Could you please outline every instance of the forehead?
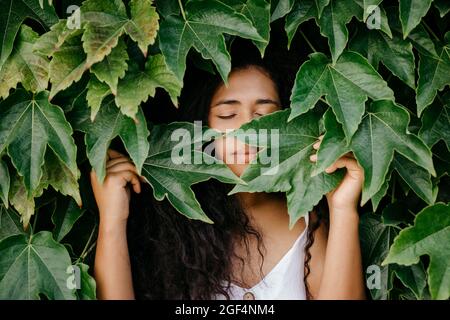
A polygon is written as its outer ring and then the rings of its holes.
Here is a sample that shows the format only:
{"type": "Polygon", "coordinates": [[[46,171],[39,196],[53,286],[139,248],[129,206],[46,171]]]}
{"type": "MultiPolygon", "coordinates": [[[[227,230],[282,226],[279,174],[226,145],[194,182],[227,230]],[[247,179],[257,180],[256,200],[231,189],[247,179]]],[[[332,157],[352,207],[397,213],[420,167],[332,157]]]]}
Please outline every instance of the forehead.
{"type": "Polygon", "coordinates": [[[231,72],[228,78],[228,86],[226,86],[222,83],[213,95],[212,102],[225,98],[232,98],[236,99],[241,98],[253,98],[258,99],[263,97],[278,98],[277,90],[275,84],[269,76],[262,70],[257,67],[252,66],[247,68],[236,70],[231,72]]]}

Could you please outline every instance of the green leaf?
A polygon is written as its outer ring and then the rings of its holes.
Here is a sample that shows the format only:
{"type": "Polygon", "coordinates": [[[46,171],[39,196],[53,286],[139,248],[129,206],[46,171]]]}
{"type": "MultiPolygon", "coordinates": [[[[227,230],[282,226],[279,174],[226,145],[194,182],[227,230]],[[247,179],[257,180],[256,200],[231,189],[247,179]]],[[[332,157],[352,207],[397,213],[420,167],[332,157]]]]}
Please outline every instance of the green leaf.
{"type": "Polygon", "coordinates": [[[270,32],[270,1],[264,0],[225,0],[226,4],[231,6],[237,11],[245,16],[251,21],[253,25],[264,40],[265,41],[253,41],[258,48],[262,57],[269,42],[270,32]]]}
{"type": "MultiPolygon", "coordinates": [[[[416,50],[423,54],[438,57],[435,46],[428,33],[422,24],[418,24],[407,36],[407,38],[412,44],[416,50]]],[[[397,14],[396,10],[389,10],[387,14],[389,19],[389,24],[394,31],[400,35],[403,36],[401,23],[397,14]]]]}
{"type": "Polygon", "coordinates": [[[231,67],[231,59],[225,44],[224,33],[241,37],[261,42],[265,41],[252,24],[250,20],[219,0],[202,1],[198,0],[192,0],[187,3],[184,9],[185,14],[181,17],[173,16],[167,16],[162,22],[159,34],[160,40],[160,47],[170,70],[172,70],[177,78],[182,82],[186,66],[186,57],[190,49],[193,47],[202,54],[203,58],[212,60],[216,66],[224,82],[227,82],[227,77],[231,67]]]}
{"type": "Polygon", "coordinates": [[[289,48],[298,28],[302,23],[307,21],[312,18],[316,18],[318,16],[317,9],[317,2],[314,0],[306,0],[304,1],[295,1],[294,7],[293,7],[291,12],[286,16],[285,28],[288,38],[288,48],[289,48]]]}
{"type": "Polygon", "coordinates": [[[347,142],[342,127],[337,121],[335,116],[330,107],[325,113],[323,117],[323,121],[325,130],[326,131],[323,138],[319,148],[317,152],[317,160],[315,164],[313,169],[312,176],[315,176],[325,171],[326,168],[330,166],[339,158],[350,151],[350,149],[347,145],[347,142]]]}
{"type": "Polygon", "coordinates": [[[348,40],[348,30],[346,26],[354,16],[362,17],[362,9],[358,4],[353,1],[348,1],[330,0],[329,5],[325,7],[322,15],[318,21],[320,28],[321,34],[328,38],[328,42],[332,57],[333,63],[337,60],[344,50],[348,40]]]}
{"type": "Polygon", "coordinates": [[[38,36],[31,28],[25,25],[22,25],[20,32],[14,43],[14,47],[10,56],[8,57],[0,71],[0,97],[5,98],[9,95],[9,90],[16,87],[18,83],[21,83],[26,90],[34,92],[42,91],[47,88],[48,78],[49,61],[44,55],[33,52],[33,46],[38,36]]]}
{"type": "Polygon", "coordinates": [[[8,167],[5,162],[3,162],[0,157],[0,198],[7,209],[8,207],[8,198],[10,186],[10,177],[8,167]]]}
{"type": "Polygon", "coordinates": [[[20,222],[20,218],[18,214],[14,211],[5,207],[5,206],[0,204],[0,241],[14,235],[24,234],[25,233],[20,222]]]}
{"type": "Polygon", "coordinates": [[[157,125],[152,128],[150,136],[150,150],[142,170],[143,175],[153,188],[153,194],[156,199],[161,201],[165,198],[182,214],[189,218],[203,221],[209,223],[214,223],[205,215],[190,186],[197,183],[213,178],[225,183],[239,183],[243,181],[235,176],[227,166],[216,159],[197,149],[207,140],[206,129],[190,123],[175,122],[167,125],[157,125]]]}
{"type": "Polygon", "coordinates": [[[51,26],[50,30],[42,35],[38,38],[34,45],[34,51],[41,53],[49,57],[53,56],[54,52],[58,50],[67,38],[78,31],[68,28],[66,19],[60,19],[59,22],[51,26]]]}
{"type": "Polygon", "coordinates": [[[125,73],[128,68],[126,61],[128,59],[128,55],[126,49],[126,45],[122,38],[120,39],[117,46],[112,49],[111,53],[102,60],[102,61],[95,64],[91,67],[91,72],[101,81],[106,83],[110,88],[112,93],[115,95],[117,94],[117,87],[119,79],[124,77],[125,73]]]}
{"type": "Polygon", "coordinates": [[[77,290],[76,294],[79,300],[95,300],[96,298],[96,282],[94,278],[88,273],[89,267],[89,266],[83,263],[78,263],[76,264],[80,269],[80,277],[81,275],[80,282],[81,288],[77,290]]]}
{"type": "Polygon", "coordinates": [[[2,9],[0,12],[0,38],[2,39],[0,45],[0,68],[11,53],[13,48],[13,44],[20,27],[25,19],[30,18],[40,23],[44,28],[52,25],[58,22],[58,18],[53,8],[46,5],[40,8],[38,0],[4,0],[2,3],[2,9]]]}
{"type": "Polygon", "coordinates": [[[448,263],[450,250],[450,204],[438,203],[434,205],[426,208],[417,214],[414,226],[403,229],[395,240],[386,259],[383,261],[383,265],[394,263],[405,265],[409,265],[417,263],[420,257],[425,254],[430,256],[430,264],[427,271],[428,275],[428,282],[432,299],[448,299],[450,295],[450,268],[448,263]]]}
{"type": "Polygon", "coordinates": [[[258,118],[240,127],[244,133],[256,130],[259,140],[258,145],[263,149],[258,152],[258,158],[249,165],[241,176],[248,185],[236,185],[230,194],[241,192],[286,192],[290,222],[290,228],[295,225],[298,219],[310,212],[325,194],[335,188],[340,182],[344,175],[342,169],[333,174],[324,173],[311,177],[313,165],[308,157],[315,152],[312,146],[317,140],[319,136],[319,115],[312,111],[307,113],[288,122],[290,110],[286,109],[258,118]],[[269,132],[271,136],[270,144],[264,145],[264,132],[269,132]],[[268,158],[270,153],[270,164],[265,164],[268,158]],[[263,129],[268,131],[259,131],[263,129]]]}
{"type": "MultiPolygon", "coordinates": [[[[369,290],[373,300],[383,300],[388,299],[393,286],[393,282],[395,274],[394,271],[395,267],[391,265],[385,266],[381,266],[382,261],[387,255],[391,244],[397,233],[396,229],[390,226],[387,226],[382,223],[380,215],[368,213],[361,216],[360,221],[360,227],[361,249],[365,269],[370,266],[375,266],[379,267],[381,272],[380,277],[379,288],[375,286],[369,290]]],[[[371,279],[367,277],[371,275],[371,272],[366,273],[366,280],[370,284],[372,284],[371,279]]]]}
{"type": "Polygon", "coordinates": [[[86,55],[83,50],[81,39],[82,31],[75,29],[76,30],[66,36],[64,43],[59,48],[54,51],[52,60],[50,62],[50,81],[52,85],[50,93],[50,100],[59,92],[69,87],[72,83],[80,80],[83,74],[88,68],[86,59],[86,55]]]}
{"type": "Polygon", "coordinates": [[[418,74],[419,74],[416,98],[418,116],[420,116],[424,109],[433,102],[438,90],[443,91],[444,87],[450,85],[450,41],[446,45],[438,50],[438,56],[432,56],[421,54],[420,55],[418,74]]]}
{"type": "Polygon", "coordinates": [[[91,121],[94,121],[104,99],[111,94],[111,88],[105,83],[98,80],[99,79],[92,74],[87,87],[87,91],[86,98],[88,105],[91,109],[91,115],[90,117],[91,121]]]}
{"type": "Polygon", "coordinates": [[[450,149],[450,94],[448,91],[442,98],[437,100],[443,103],[435,103],[424,111],[422,118],[422,126],[419,132],[419,135],[426,144],[431,148],[440,140],[444,141],[449,151],[450,149]]]}
{"type": "MultiPolygon", "coordinates": [[[[417,300],[421,299],[426,283],[426,275],[423,265],[420,263],[407,267],[393,264],[381,266],[382,261],[384,260],[388,253],[395,236],[397,236],[398,232],[395,227],[383,223],[379,215],[371,213],[362,215],[360,223],[360,229],[361,243],[364,265],[367,266],[374,265],[380,267],[381,275],[380,287],[370,289],[371,296],[375,300],[383,300],[392,298],[392,291],[394,288],[393,280],[396,275],[406,287],[412,290],[417,300]]],[[[397,206],[388,206],[383,212],[383,221],[385,215],[394,209],[398,210],[397,206]]]]}
{"type": "Polygon", "coordinates": [[[55,211],[51,218],[52,221],[55,226],[53,230],[53,236],[55,240],[59,242],[69,233],[73,226],[76,222],[83,214],[85,210],[80,208],[75,201],[68,198],[64,198],[62,199],[58,199],[55,211]]]}
{"type": "Polygon", "coordinates": [[[366,59],[359,54],[354,52],[344,52],[334,65],[321,53],[314,53],[309,55],[310,59],[301,66],[297,74],[293,90],[291,96],[291,104],[292,112],[289,119],[290,120],[312,109],[322,95],[326,95],[327,102],[331,105],[339,123],[343,124],[343,128],[348,142],[357,129],[362,117],[364,113],[364,104],[368,97],[375,99],[394,99],[393,93],[386,83],[366,59]]]}
{"type": "Polygon", "coordinates": [[[425,16],[429,9],[433,0],[399,0],[400,5],[399,6],[399,13],[402,26],[403,35],[404,40],[412,30],[420,23],[421,19],[425,16]]]}
{"type": "Polygon", "coordinates": [[[75,299],[75,294],[74,290],[69,290],[66,285],[66,281],[68,276],[66,272],[67,267],[71,265],[70,257],[65,247],[53,240],[51,232],[43,231],[31,236],[21,235],[15,235],[0,241],[0,272],[0,299],[5,299],[30,300],[39,299],[39,294],[43,294],[50,299],[75,299]]]}
{"type": "Polygon", "coordinates": [[[29,197],[37,189],[41,180],[43,173],[42,167],[44,163],[44,156],[48,145],[52,150],[74,176],[78,177],[79,173],[76,162],[76,148],[72,135],[72,128],[66,120],[63,112],[59,107],[48,102],[48,92],[43,92],[33,95],[22,90],[17,90],[0,104],[0,147],[0,154],[7,148],[7,152],[20,175],[24,177],[24,181],[29,197]]]}
{"type": "Polygon", "coordinates": [[[415,163],[425,169],[434,176],[437,176],[433,164],[430,150],[417,136],[408,132],[407,128],[410,120],[409,114],[404,108],[399,106],[388,100],[379,100],[373,102],[367,112],[364,116],[360,125],[351,142],[351,147],[359,164],[363,167],[365,176],[362,193],[361,206],[365,204],[368,200],[379,191],[384,182],[395,151],[396,151],[415,163]]]}
{"type": "Polygon", "coordinates": [[[83,24],[84,32],[82,40],[84,49],[87,55],[87,64],[89,66],[104,59],[118,43],[120,37],[123,33],[127,33],[133,40],[137,42],[140,49],[146,57],[148,46],[154,43],[159,26],[158,22],[159,18],[154,7],[151,0],[131,0],[130,4],[131,18],[128,17],[125,6],[121,0],[101,1],[103,0],[86,0],[81,7],[81,19],[86,22],[83,24]]]}
{"type": "Polygon", "coordinates": [[[33,195],[29,196],[27,195],[27,191],[23,182],[23,179],[16,175],[12,180],[11,184],[10,197],[10,201],[11,205],[15,208],[20,215],[21,216],[20,220],[22,223],[24,229],[27,231],[31,217],[34,213],[35,209],[35,203],[33,195]]]}
{"type": "Polygon", "coordinates": [[[443,18],[450,10],[450,3],[446,0],[434,0],[434,6],[438,9],[440,13],[440,17],[443,18]]]}
{"type": "Polygon", "coordinates": [[[385,34],[377,30],[365,30],[363,29],[359,31],[350,44],[350,50],[356,51],[366,57],[376,70],[377,69],[380,61],[395,75],[398,77],[410,87],[415,89],[415,65],[414,56],[411,43],[396,36],[390,38],[385,34]]]}
{"type": "MultiPolygon", "coordinates": [[[[92,166],[98,177],[99,181],[103,182],[105,175],[105,171],[107,152],[111,142],[116,137],[120,137],[126,149],[140,174],[143,164],[148,154],[149,147],[148,138],[149,132],[147,126],[147,122],[141,109],[136,115],[137,123],[130,118],[122,114],[119,109],[115,106],[113,99],[106,99],[100,109],[93,123],[87,118],[82,121],[77,129],[86,132],[85,140],[87,155],[92,166]]],[[[80,111],[85,113],[85,110],[80,111]]]]}
{"type": "Polygon", "coordinates": [[[405,157],[400,154],[395,154],[393,158],[392,164],[393,168],[397,171],[402,178],[415,193],[428,204],[430,205],[434,203],[436,199],[438,188],[434,187],[431,181],[431,177],[430,173],[426,170],[414,164],[414,162],[410,161],[405,157]]]}
{"type": "Polygon", "coordinates": [[[270,21],[272,22],[278,19],[283,17],[289,13],[292,10],[295,0],[279,0],[277,4],[273,8],[271,17],[270,21]]]}
{"type": "Polygon", "coordinates": [[[138,110],[139,105],[146,100],[150,96],[154,97],[157,88],[164,88],[169,94],[174,105],[178,107],[178,97],[180,96],[182,84],[168,68],[163,55],[158,54],[149,57],[145,65],[145,69],[142,71],[136,63],[130,62],[129,69],[124,78],[119,83],[116,99],[116,103],[120,108],[122,113],[134,118],[138,110]]]}

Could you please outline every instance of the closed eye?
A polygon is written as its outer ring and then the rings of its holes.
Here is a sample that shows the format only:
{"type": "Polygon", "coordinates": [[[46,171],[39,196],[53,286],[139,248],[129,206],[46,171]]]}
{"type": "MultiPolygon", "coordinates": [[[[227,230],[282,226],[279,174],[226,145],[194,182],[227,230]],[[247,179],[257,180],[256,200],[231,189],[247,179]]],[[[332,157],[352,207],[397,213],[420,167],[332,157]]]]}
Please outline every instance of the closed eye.
{"type": "Polygon", "coordinates": [[[229,119],[233,118],[236,114],[231,114],[229,115],[218,115],[218,118],[225,119],[229,119]]]}

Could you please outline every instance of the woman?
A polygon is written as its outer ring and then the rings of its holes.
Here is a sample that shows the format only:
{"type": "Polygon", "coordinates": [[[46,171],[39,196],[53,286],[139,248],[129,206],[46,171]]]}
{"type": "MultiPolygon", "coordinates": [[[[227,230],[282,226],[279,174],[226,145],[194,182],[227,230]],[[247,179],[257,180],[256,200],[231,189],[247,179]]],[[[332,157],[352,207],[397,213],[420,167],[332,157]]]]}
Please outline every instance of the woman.
{"type": "MultiPolygon", "coordinates": [[[[329,221],[324,221],[321,206],[314,208],[307,217],[300,219],[290,231],[285,195],[280,193],[239,193],[233,196],[226,196],[231,186],[212,180],[192,186],[204,210],[215,223],[210,224],[188,219],[174,210],[166,200],[160,202],[153,199],[151,189],[137,173],[135,167],[127,157],[110,149],[106,177],[103,184],[99,184],[95,172],[91,171],[91,182],[99,210],[100,221],[94,270],[99,299],[132,299],[136,298],[167,299],[365,299],[358,230],[359,218],[357,209],[363,180],[363,171],[350,152],[338,160],[325,171],[330,174],[338,168],[347,168],[346,176],[338,187],[325,196],[329,221]],[[130,188],[136,193],[132,198],[130,188]]],[[[238,128],[252,119],[281,109],[286,103],[286,94],[280,94],[280,84],[270,67],[262,61],[253,60],[236,63],[233,59],[234,64],[226,87],[216,76],[215,81],[205,81],[204,92],[196,92],[198,98],[183,114],[182,120],[203,120],[212,128],[222,131],[238,128]]],[[[241,175],[257,151],[238,141],[220,139],[215,142],[215,156],[221,158],[236,175],[241,175]],[[244,163],[235,163],[237,153],[246,159],[244,163]]],[[[314,146],[314,150],[319,148],[322,135],[314,146]]],[[[310,161],[316,161],[316,154],[311,154],[310,161]]]]}

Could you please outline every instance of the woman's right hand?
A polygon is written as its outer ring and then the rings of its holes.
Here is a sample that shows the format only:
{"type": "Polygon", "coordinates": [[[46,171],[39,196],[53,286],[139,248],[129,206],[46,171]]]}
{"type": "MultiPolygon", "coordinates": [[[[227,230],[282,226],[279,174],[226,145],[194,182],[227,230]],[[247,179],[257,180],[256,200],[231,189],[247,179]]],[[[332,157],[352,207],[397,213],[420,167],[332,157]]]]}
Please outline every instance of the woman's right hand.
{"type": "Polygon", "coordinates": [[[91,171],[91,183],[99,211],[101,224],[119,224],[126,223],[129,214],[130,192],[130,188],[129,184],[131,184],[133,190],[137,193],[141,193],[141,187],[140,182],[146,180],[139,176],[135,167],[131,160],[115,150],[108,149],[108,159],[106,165],[106,175],[103,183],[100,183],[94,170],[91,171]]]}

